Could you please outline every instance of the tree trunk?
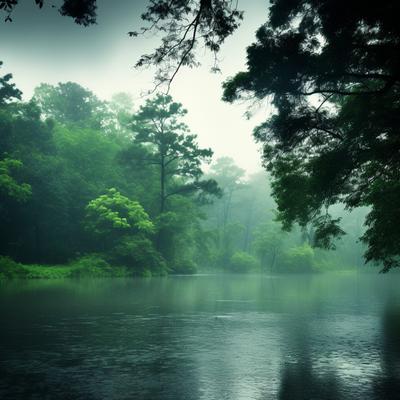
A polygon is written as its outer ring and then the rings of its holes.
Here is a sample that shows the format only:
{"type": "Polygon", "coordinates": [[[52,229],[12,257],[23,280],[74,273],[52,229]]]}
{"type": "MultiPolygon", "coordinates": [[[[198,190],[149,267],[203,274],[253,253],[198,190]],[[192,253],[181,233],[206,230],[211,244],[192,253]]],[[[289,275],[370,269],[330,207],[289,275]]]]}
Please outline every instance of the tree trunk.
{"type": "Polygon", "coordinates": [[[164,212],[165,208],[165,161],[163,153],[161,156],[161,161],[160,180],[160,214],[162,214],[164,212]]]}
{"type": "MultiPolygon", "coordinates": [[[[162,147],[160,150],[161,155],[160,170],[160,215],[164,213],[165,209],[165,159],[162,147]]],[[[156,247],[158,251],[162,253],[163,245],[163,229],[161,228],[158,232],[156,240],[156,247]]]]}

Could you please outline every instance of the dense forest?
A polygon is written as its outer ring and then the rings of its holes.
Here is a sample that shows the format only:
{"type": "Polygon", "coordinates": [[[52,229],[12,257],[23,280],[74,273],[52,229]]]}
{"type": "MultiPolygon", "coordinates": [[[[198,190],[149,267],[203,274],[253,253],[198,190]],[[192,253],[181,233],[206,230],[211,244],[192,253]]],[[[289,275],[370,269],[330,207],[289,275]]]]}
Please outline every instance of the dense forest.
{"type": "Polygon", "coordinates": [[[400,394],[400,0],[373,1],[349,0],[0,0],[0,399],[121,400],[141,399],[162,400],[311,400],[399,400],[400,394]]]}
{"type": "MultiPolygon", "coordinates": [[[[161,44],[139,58],[136,67],[155,67],[155,86],[143,104],[135,105],[128,93],[118,93],[109,101],[100,100],[94,93],[76,83],[40,84],[29,101],[23,100],[9,73],[1,78],[1,221],[2,225],[0,251],[3,256],[4,271],[27,272],[21,264],[58,265],[98,265],[144,275],[193,272],[199,269],[309,271],[336,268],[354,268],[362,263],[360,256],[387,271],[399,264],[398,230],[399,91],[398,24],[393,18],[398,8],[396,2],[360,8],[358,2],[297,0],[293,2],[271,1],[267,22],[257,30],[254,43],[248,46],[246,68],[222,82],[223,100],[229,103],[240,101],[269,104],[268,119],[255,128],[253,135],[262,150],[261,158],[267,173],[250,176],[226,156],[212,161],[213,150],[199,146],[185,119],[187,111],[168,94],[175,78],[183,67],[199,66],[197,47],[201,44],[215,56],[213,71],[219,71],[218,54],[222,45],[239,27],[244,15],[235,2],[218,0],[150,2],[140,17],[146,26],[126,33],[133,38],[152,32],[161,35],[161,44]]],[[[58,10],[62,16],[72,17],[75,23],[86,27],[96,24],[98,8],[95,0],[80,2],[64,0],[58,10]]],[[[20,6],[18,1],[0,1],[6,22],[12,23],[14,11],[20,6]]],[[[34,1],[41,10],[47,4],[43,1],[34,1]]]]}
{"type": "Polygon", "coordinates": [[[109,101],[102,101],[92,92],[76,83],[42,84],[36,87],[33,98],[25,103],[10,74],[1,78],[0,120],[1,124],[1,225],[8,228],[1,231],[2,276],[49,277],[91,275],[162,275],[168,273],[193,273],[197,271],[268,272],[307,272],[324,270],[357,268],[362,264],[362,246],[356,242],[362,230],[363,209],[351,215],[338,208],[335,213],[345,218],[347,236],[336,253],[313,249],[314,232],[312,226],[297,227],[290,232],[283,232],[276,216],[276,205],[271,196],[268,176],[264,171],[249,176],[228,157],[212,160],[213,150],[199,148],[196,137],[184,122],[187,111],[169,96],[160,94],[147,99],[141,107],[135,107],[128,93],[118,93],[109,101]]]}

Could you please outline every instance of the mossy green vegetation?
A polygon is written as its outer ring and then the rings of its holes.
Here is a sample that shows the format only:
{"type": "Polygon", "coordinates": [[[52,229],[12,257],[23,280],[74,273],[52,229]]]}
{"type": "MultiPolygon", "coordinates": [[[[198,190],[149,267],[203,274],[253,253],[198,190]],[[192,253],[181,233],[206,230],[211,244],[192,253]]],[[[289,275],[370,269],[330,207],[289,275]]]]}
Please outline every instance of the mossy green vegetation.
{"type": "MultiPolygon", "coordinates": [[[[54,279],[77,278],[100,278],[131,277],[135,276],[144,277],[150,277],[157,274],[149,269],[144,268],[139,272],[125,266],[113,266],[98,255],[87,255],[64,265],[52,265],[24,264],[18,263],[7,257],[0,256],[0,280],[9,279],[54,279]]],[[[161,276],[164,272],[160,270],[161,276]]]]}
{"type": "Polygon", "coordinates": [[[9,228],[0,230],[1,278],[69,278],[78,277],[157,276],[169,274],[192,274],[203,271],[245,273],[305,273],[343,269],[361,264],[363,248],[356,240],[362,233],[363,210],[355,218],[339,208],[331,211],[345,223],[348,236],[339,243],[335,254],[313,248],[318,236],[313,226],[293,226],[292,232],[284,232],[276,214],[276,204],[273,200],[267,174],[263,172],[248,176],[230,157],[223,157],[212,161],[213,150],[199,147],[196,137],[182,120],[188,112],[170,96],[156,95],[135,110],[128,94],[121,94],[108,101],[99,100],[91,91],[73,82],[39,86],[29,102],[20,101],[20,91],[9,83],[10,77],[0,82],[7,90],[0,92],[0,226],[9,228]],[[210,168],[204,174],[203,165],[210,162],[210,168]]]}

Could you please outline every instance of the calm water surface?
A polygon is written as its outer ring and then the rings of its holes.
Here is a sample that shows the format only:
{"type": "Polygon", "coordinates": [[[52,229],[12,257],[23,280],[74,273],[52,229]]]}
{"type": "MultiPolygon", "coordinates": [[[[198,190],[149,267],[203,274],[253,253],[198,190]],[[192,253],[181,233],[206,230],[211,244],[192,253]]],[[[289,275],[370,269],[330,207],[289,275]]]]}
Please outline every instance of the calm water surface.
{"type": "Polygon", "coordinates": [[[267,276],[200,276],[134,280],[117,279],[84,281],[46,281],[12,282],[0,285],[0,399],[172,399],[237,400],[262,399],[400,399],[400,275],[373,275],[267,276]]]}

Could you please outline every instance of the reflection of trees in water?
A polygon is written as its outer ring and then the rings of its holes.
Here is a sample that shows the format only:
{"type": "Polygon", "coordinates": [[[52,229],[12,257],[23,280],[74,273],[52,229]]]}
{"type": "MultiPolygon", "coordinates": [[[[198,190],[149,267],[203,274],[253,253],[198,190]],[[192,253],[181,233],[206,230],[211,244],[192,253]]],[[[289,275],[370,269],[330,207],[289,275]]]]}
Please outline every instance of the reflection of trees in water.
{"type": "Polygon", "coordinates": [[[111,399],[192,400],[200,398],[197,368],[190,353],[184,351],[191,325],[185,318],[176,318],[168,314],[173,300],[168,300],[175,292],[163,282],[150,284],[145,280],[115,286],[115,282],[107,283],[107,290],[104,294],[99,287],[95,288],[101,295],[89,293],[86,287],[82,292],[65,292],[60,289],[56,292],[26,293],[23,298],[25,307],[16,308],[16,301],[8,314],[4,314],[4,304],[0,305],[1,316],[6,315],[7,326],[0,329],[0,399],[20,400],[31,399],[37,400],[48,399],[89,400],[111,399]],[[142,299],[142,303],[132,303],[137,298],[142,299]],[[29,304],[30,315],[24,310],[29,308],[25,305],[29,304]],[[167,299],[161,304],[160,296],[167,299]]]}
{"type": "Polygon", "coordinates": [[[341,398],[337,379],[333,372],[328,372],[321,375],[317,374],[314,370],[310,358],[303,360],[298,360],[293,363],[286,363],[284,364],[281,376],[281,384],[278,398],[281,400],[303,400],[316,399],[333,400],[337,400],[341,398]]]}
{"type": "Polygon", "coordinates": [[[143,343],[148,355],[140,362],[136,362],[131,370],[132,374],[132,381],[127,386],[128,391],[126,399],[173,400],[192,400],[200,398],[199,389],[199,384],[197,367],[191,355],[184,350],[187,345],[187,334],[190,329],[187,325],[188,322],[183,318],[178,319],[167,316],[163,318],[157,318],[154,324],[152,324],[152,332],[147,332],[147,338],[143,336],[143,343]]]}
{"type": "Polygon", "coordinates": [[[383,315],[382,326],[382,341],[381,364],[381,375],[376,378],[373,384],[374,398],[379,400],[384,399],[393,400],[400,399],[400,306],[394,307],[387,306],[383,315]]]}
{"type": "Polygon", "coordinates": [[[278,399],[283,400],[307,400],[311,399],[336,400],[341,398],[338,379],[333,371],[320,372],[313,366],[311,350],[311,343],[313,339],[310,333],[308,325],[308,318],[300,318],[291,321],[286,331],[288,335],[287,340],[287,345],[285,348],[285,352],[294,358],[289,361],[284,362],[281,373],[281,381],[278,395],[278,399]]]}

